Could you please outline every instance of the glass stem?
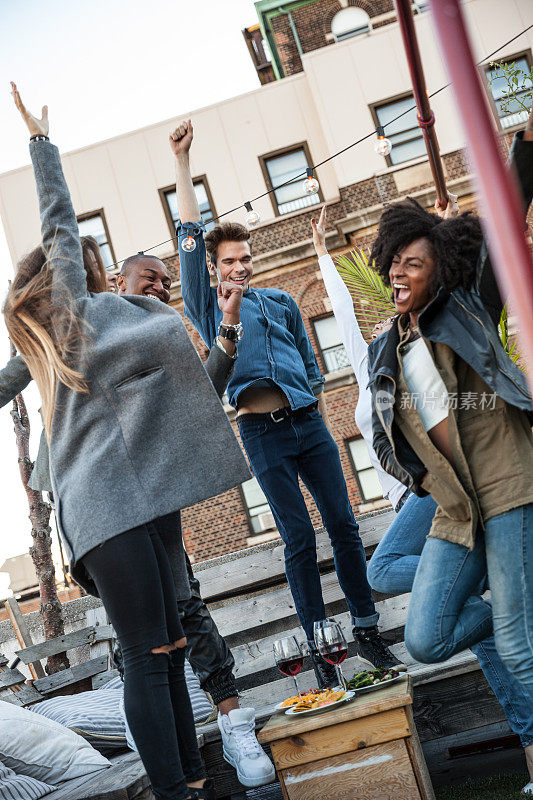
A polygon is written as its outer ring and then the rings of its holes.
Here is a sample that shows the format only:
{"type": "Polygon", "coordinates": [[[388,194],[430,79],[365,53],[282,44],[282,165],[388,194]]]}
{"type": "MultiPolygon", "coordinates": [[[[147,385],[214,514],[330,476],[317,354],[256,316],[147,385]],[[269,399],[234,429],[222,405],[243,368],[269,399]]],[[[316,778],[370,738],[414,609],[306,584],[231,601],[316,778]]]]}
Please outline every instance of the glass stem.
{"type": "Polygon", "coordinates": [[[346,690],[346,683],[340,665],[336,665],[337,676],[338,678],[340,688],[346,690]]]}
{"type": "Polygon", "coordinates": [[[299,696],[300,700],[302,700],[301,694],[299,688],[297,679],[295,675],[292,676],[295,684],[296,690],[297,695],[299,696]]]}

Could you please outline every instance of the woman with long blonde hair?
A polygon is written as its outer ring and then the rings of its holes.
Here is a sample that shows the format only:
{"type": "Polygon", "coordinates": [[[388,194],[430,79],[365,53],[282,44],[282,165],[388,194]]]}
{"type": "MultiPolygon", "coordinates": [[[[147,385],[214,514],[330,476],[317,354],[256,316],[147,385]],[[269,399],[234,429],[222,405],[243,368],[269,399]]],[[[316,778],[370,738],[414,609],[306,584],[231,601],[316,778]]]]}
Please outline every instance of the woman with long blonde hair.
{"type": "MultiPolygon", "coordinates": [[[[57,148],[48,140],[48,114],[45,106],[41,120],[33,117],[25,108],[13,84],[14,100],[30,132],[30,147],[41,213],[43,254],[22,261],[7,296],[4,313],[9,334],[39,386],[50,453],[50,472],[58,520],[75,579],[102,599],[122,647],[125,670],[125,713],[157,800],[181,800],[213,797],[212,781],[207,781],[198,749],[192,711],[184,677],[184,647],[186,642],[179,619],[173,575],[162,541],[179,508],[207,499],[241,483],[249,477],[247,466],[215,390],[187,334],[179,313],[153,297],[126,295],[121,298],[105,290],[105,273],[85,270],[77,223],[57,148]]],[[[220,289],[219,304],[224,314],[238,315],[243,290],[234,286],[220,289]]],[[[212,347],[209,362],[230,358],[218,347],[212,347]]]]}

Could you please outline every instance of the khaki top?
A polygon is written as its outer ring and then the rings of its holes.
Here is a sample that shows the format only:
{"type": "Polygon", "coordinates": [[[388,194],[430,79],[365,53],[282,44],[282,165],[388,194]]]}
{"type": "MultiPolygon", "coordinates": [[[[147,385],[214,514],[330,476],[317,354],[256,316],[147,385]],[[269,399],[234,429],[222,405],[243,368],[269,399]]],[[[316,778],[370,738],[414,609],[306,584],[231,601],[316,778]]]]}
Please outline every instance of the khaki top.
{"type": "Polygon", "coordinates": [[[455,468],[431,441],[413,404],[403,375],[402,354],[410,334],[407,320],[398,318],[400,341],[397,349],[398,375],[394,410],[395,420],[409,443],[428,470],[421,486],[432,495],[438,505],[429,535],[473,548],[477,528],[490,518],[516,507],[533,502],[533,437],[526,413],[508,404],[494,394],[479,374],[447,345],[424,340],[449,394],[448,430],[455,468]]]}

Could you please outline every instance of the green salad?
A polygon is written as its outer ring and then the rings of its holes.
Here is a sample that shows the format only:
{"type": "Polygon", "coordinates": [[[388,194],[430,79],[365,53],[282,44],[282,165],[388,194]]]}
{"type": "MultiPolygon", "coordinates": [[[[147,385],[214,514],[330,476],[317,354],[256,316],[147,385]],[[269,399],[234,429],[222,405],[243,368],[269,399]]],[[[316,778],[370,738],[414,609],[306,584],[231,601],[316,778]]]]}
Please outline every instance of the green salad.
{"type": "Polygon", "coordinates": [[[387,669],[381,668],[380,669],[368,670],[354,674],[346,686],[350,690],[354,690],[374,685],[379,685],[379,684],[397,677],[401,674],[395,669],[391,668],[387,669]]]}

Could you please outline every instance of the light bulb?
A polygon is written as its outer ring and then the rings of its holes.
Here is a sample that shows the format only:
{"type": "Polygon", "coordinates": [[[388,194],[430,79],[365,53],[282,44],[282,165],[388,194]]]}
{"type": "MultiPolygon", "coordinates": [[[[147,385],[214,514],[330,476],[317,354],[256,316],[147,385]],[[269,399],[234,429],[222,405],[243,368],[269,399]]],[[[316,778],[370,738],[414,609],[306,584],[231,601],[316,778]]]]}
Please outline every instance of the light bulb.
{"type": "Polygon", "coordinates": [[[189,235],[182,239],[181,246],[182,250],[186,252],[193,252],[196,248],[196,242],[193,236],[189,235]]]}
{"type": "Polygon", "coordinates": [[[305,193],[312,195],[312,194],[316,194],[319,190],[319,182],[315,177],[311,176],[312,177],[307,177],[304,181],[304,189],[305,193]]]}
{"type": "Polygon", "coordinates": [[[392,149],[392,142],[384,136],[380,136],[377,140],[374,145],[375,152],[384,157],[389,155],[392,149]]]}
{"type": "Polygon", "coordinates": [[[260,223],[261,219],[259,213],[253,209],[250,202],[246,202],[245,205],[247,212],[245,220],[247,224],[250,228],[256,227],[260,223]]]}

